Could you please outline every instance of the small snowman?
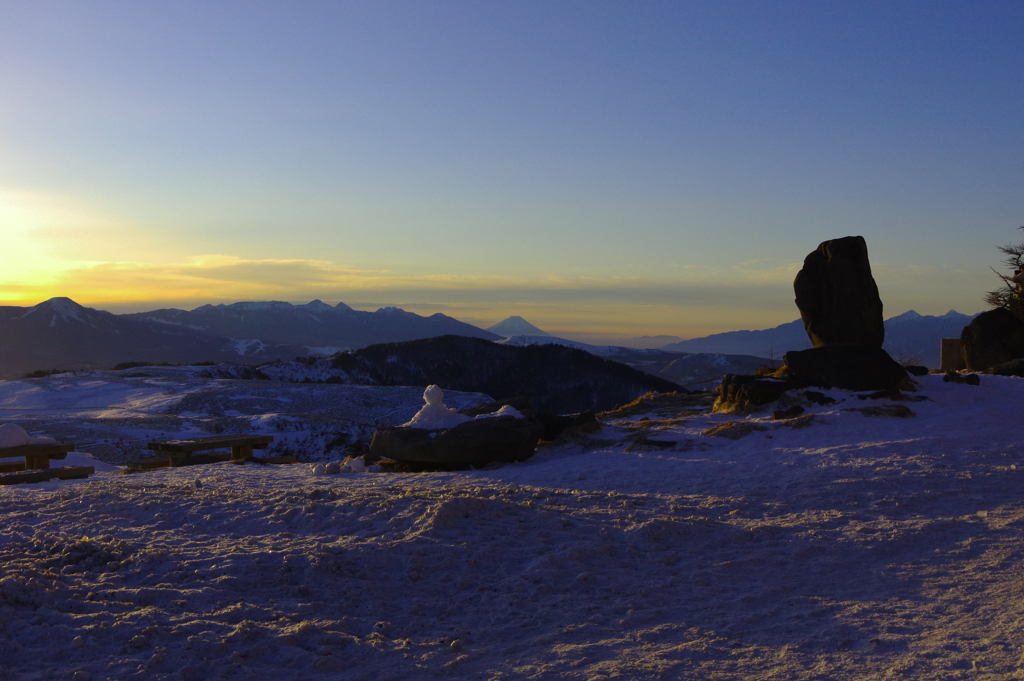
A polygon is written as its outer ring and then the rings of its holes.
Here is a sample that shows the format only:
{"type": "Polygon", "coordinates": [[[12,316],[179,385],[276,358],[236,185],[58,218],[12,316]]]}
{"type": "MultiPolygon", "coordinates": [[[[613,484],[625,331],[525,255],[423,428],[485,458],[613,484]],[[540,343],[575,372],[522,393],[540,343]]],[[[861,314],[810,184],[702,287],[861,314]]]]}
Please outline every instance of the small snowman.
{"type": "Polygon", "coordinates": [[[437,385],[429,385],[423,393],[425,404],[410,421],[401,425],[405,427],[409,427],[433,430],[442,429],[447,429],[472,420],[472,418],[459,413],[445,405],[443,401],[444,391],[437,385]]]}

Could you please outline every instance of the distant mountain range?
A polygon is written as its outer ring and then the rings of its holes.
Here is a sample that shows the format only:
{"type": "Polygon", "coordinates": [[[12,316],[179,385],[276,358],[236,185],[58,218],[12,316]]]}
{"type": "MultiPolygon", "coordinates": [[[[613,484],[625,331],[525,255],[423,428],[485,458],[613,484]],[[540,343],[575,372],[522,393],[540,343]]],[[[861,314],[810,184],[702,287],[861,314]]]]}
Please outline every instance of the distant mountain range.
{"type": "Polygon", "coordinates": [[[296,349],[272,348],[266,344],[252,343],[234,347],[230,339],[214,336],[193,328],[146,324],[107,312],[84,307],[67,298],[54,298],[31,308],[8,306],[0,307],[0,377],[7,378],[18,376],[33,370],[57,368],[68,369],[107,368],[124,361],[181,362],[238,360],[251,357],[273,358],[278,350],[294,353],[296,349]]]}
{"type": "Polygon", "coordinates": [[[581,350],[622,363],[656,377],[673,382],[691,390],[697,390],[716,387],[726,373],[749,374],[771,362],[764,358],[748,355],[713,353],[682,353],[657,349],[641,349],[618,346],[598,346],[550,336],[516,336],[497,342],[503,345],[522,346],[545,345],[559,345],[581,350]]]}
{"type": "MultiPolygon", "coordinates": [[[[67,298],[54,298],[32,307],[0,306],[0,378],[11,378],[39,369],[106,369],[123,362],[235,362],[254,364],[300,356],[327,356],[342,350],[450,335],[496,341],[513,346],[557,344],[584,350],[593,355],[611,359],[688,386],[728,363],[732,374],[770,356],[780,358],[786,351],[804,349],[810,345],[800,320],[762,331],[737,331],[668,344],[659,349],[640,349],[615,346],[597,346],[556,338],[519,317],[510,317],[486,331],[441,314],[424,317],[391,306],[373,312],[357,311],[341,303],[332,306],[317,300],[300,306],[284,302],[245,302],[226,305],[206,305],[192,310],[164,309],[122,316],[84,307],[67,298]],[[680,352],[707,356],[678,363],[680,352]]],[[[897,360],[912,360],[930,367],[939,366],[939,338],[957,337],[972,317],[951,311],[939,317],[923,316],[911,311],[886,321],[886,348],[897,360]]]]}
{"type": "Polygon", "coordinates": [[[683,338],[673,335],[662,335],[648,336],[644,336],[634,337],[627,340],[628,347],[632,347],[640,349],[659,349],[668,344],[682,341],[683,338]]]}
{"type": "Polygon", "coordinates": [[[194,329],[225,337],[259,339],[265,342],[337,349],[359,348],[378,343],[395,342],[447,335],[456,335],[498,340],[500,336],[439,313],[425,317],[393,307],[381,308],[374,312],[357,311],[341,302],[334,306],[315,300],[302,306],[284,302],[241,302],[228,305],[205,305],[193,310],[164,309],[123,316],[139,321],[194,329]]]}
{"type": "MultiPolygon", "coordinates": [[[[769,329],[757,331],[746,330],[722,333],[700,338],[666,344],[656,349],[642,349],[618,346],[599,346],[556,337],[548,333],[515,335],[498,342],[504,344],[524,346],[529,345],[556,344],[579,349],[624,363],[651,374],[680,384],[692,389],[712,387],[727,373],[750,373],[772,361],[779,363],[786,351],[807,349],[811,344],[801,319],[769,329]]],[[[940,338],[958,337],[973,317],[952,311],[940,316],[923,316],[912,310],[884,321],[886,331],[885,348],[897,361],[913,363],[933,368],[939,367],[940,338]]],[[[523,320],[526,326],[536,328],[523,320]]]]}
{"type": "MultiPolygon", "coordinates": [[[[884,348],[898,361],[905,360],[933,368],[938,368],[940,360],[940,338],[959,338],[963,329],[975,315],[965,315],[952,310],[941,316],[924,316],[912,310],[884,321],[885,337],[884,348]]],[[[722,333],[665,345],[660,349],[673,352],[739,354],[781,358],[786,351],[807,349],[811,345],[802,321],[798,319],[771,329],[756,331],[746,330],[722,333]]]]}
{"type": "Polygon", "coordinates": [[[356,311],[342,304],[333,307],[316,300],[303,306],[277,302],[206,305],[191,311],[168,309],[122,316],[82,306],[61,296],[32,307],[0,306],[0,378],[16,377],[40,369],[84,369],[109,368],[122,362],[239,362],[251,364],[300,356],[333,354],[339,350],[386,342],[404,341],[453,334],[496,340],[500,337],[441,314],[424,317],[395,308],[383,308],[374,312],[356,311]]]}

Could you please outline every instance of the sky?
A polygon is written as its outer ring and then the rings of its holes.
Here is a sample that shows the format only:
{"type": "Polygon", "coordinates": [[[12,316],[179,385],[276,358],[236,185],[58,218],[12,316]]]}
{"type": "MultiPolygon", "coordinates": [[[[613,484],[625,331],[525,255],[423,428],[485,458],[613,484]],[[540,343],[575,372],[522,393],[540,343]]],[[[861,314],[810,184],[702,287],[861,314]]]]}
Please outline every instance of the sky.
{"type": "Polygon", "coordinates": [[[864,235],[887,317],[912,309],[922,314],[982,311],[984,292],[998,287],[999,246],[1024,239],[1024,40],[1024,2],[833,2],[485,1],[179,2],[0,1],[0,305],[32,305],[57,295],[115,313],[253,300],[342,302],[363,310],[392,304],[424,315],[439,312],[485,327],[516,314],[552,333],[590,342],[662,334],[691,338],[728,330],[768,328],[798,318],[791,284],[805,256],[825,239],[864,235]]]}

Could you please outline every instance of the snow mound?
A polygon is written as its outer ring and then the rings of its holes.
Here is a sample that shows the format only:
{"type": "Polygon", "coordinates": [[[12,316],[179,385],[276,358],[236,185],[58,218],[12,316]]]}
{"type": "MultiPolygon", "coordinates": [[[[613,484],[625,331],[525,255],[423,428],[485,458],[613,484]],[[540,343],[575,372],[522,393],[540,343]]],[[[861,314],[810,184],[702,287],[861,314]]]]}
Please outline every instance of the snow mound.
{"type": "Polygon", "coordinates": [[[11,423],[0,424],[0,449],[35,444],[52,444],[56,442],[52,437],[33,437],[19,425],[11,423]]]}

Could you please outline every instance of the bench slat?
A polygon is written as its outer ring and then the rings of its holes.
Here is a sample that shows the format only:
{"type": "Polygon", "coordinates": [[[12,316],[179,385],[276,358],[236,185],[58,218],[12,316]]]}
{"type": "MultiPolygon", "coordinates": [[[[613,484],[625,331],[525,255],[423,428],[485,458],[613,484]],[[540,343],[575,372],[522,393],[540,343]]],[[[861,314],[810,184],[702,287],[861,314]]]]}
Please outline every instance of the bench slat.
{"type": "Polygon", "coordinates": [[[0,485],[5,485],[31,483],[44,482],[55,478],[60,479],[69,479],[86,478],[95,472],[94,466],[72,466],[60,468],[0,474],[0,485]]]}
{"type": "MultiPolygon", "coordinates": [[[[298,458],[294,455],[282,455],[284,456],[266,457],[251,457],[248,461],[259,464],[291,464],[298,463],[298,458]]],[[[247,462],[245,460],[233,460],[234,463],[242,464],[247,462]]]]}
{"type": "Polygon", "coordinates": [[[127,463],[128,470],[134,471],[149,470],[166,467],[170,467],[171,463],[170,459],[165,457],[152,457],[150,458],[134,460],[127,463]]]}
{"type": "Polygon", "coordinates": [[[74,450],[74,445],[61,443],[55,443],[53,444],[44,444],[22,445],[0,449],[0,453],[4,458],[9,457],[25,456],[26,454],[41,455],[46,455],[52,458],[57,458],[61,459],[65,458],[66,454],[74,450]]]}
{"type": "Polygon", "coordinates": [[[265,448],[274,440],[273,436],[267,435],[223,435],[217,436],[147,443],[147,448],[154,451],[165,452],[189,453],[213,449],[243,447],[247,446],[260,449],[265,448]]]}

